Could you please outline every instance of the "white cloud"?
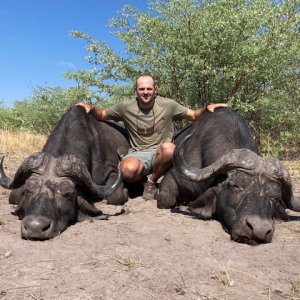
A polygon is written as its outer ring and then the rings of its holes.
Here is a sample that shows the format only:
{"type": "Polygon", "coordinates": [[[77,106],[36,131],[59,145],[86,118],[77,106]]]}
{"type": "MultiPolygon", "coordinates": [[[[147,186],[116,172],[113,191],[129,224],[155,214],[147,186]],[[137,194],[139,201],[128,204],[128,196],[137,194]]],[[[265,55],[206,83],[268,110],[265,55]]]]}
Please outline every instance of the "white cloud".
{"type": "Polygon", "coordinates": [[[65,61],[59,61],[61,62],[56,62],[56,65],[66,68],[71,69],[77,69],[77,68],[73,63],[65,61]]]}

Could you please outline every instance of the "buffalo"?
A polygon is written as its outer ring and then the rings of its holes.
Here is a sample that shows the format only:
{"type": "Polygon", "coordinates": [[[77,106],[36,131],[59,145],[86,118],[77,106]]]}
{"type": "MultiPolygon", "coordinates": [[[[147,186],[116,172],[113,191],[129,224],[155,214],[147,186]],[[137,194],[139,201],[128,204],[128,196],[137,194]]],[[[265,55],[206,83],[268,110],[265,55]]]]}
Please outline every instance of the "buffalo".
{"type": "Polygon", "coordinates": [[[288,171],[278,159],[273,157],[263,157],[259,155],[258,148],[243,117],[237,112],[228,108],[219,108],[213,113],[206,112],[191,126],[182,132],[175,140],[176,145],[172,166],[165,175],[161,182],[159,191],[155,197],[159,208],[173,208],[177,205],[186,203],[191,214],[202,219],[214,218],[221,221],[225,230],[229,232],[232,240],[253,245],[271,242],[274,232],[274,219],[288,220],[286,208],[296,211],[300,211],[300,198],[293,197],[292,181],[288,171]]]}
{"type": "Polygon", "coordinates": [[[129,148],[129,144],[124,130],[113,123],[97,121],[94,116],[85,112],[84,108],[76,106],[64,114],[48,138],[41,152],[35,153],[26,158],[16,172],[14,178],[9,178],[5,173],[3,167],[3,157],[0,158],[0,186],[12,190],[9,197],[9,203],[17,205],[15,213],[22,220],[21,227],[21,236],[25,239],[35,239],[42,240],[51,238],[58,235],[70,225],[87,217],[104,218],[101,211],[95,207],[93,202],[106,197],[108,203],[118,205],[128,201],[128,190],[124,188],[117,151],[118,147],[129,148]]]}

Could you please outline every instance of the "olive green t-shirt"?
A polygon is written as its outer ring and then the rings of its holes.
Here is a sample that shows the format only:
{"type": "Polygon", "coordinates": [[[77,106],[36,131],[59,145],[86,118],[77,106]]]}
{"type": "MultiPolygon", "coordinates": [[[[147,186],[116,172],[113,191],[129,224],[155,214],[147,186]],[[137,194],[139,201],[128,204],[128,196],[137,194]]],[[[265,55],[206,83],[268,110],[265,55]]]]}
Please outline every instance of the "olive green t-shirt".
{"type": "Polygon", "coordinates": [[[162,142],[171,141],[174,134],[174,121],[181,120],[185,117],[188,109],[175,101],[170,99],[157,96],[153,107],[149,110],[141,110],[138,105],[137,101],[135,98],[122,101],[105,110],[112,120],[123,122],[129,134],[130,143],[133,148],[137,150],[141,150],[149,148],[157,148],[162,142]]]}

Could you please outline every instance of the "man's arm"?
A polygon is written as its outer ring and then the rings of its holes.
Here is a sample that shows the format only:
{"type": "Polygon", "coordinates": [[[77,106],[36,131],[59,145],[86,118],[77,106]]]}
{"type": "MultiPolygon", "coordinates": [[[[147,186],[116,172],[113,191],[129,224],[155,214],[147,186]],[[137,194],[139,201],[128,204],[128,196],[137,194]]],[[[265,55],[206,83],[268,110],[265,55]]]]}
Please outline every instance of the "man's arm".
{"type": "Polygon", "coordinates": [[[87,113],[89,113],[93,114],[96,118],[97,119],[101,121],[106,121],[110,119],[110,118],[105,109],[97,108],[96,108],[90,104],[81,102],[77,104],[75,104],[84,107],[87,113]]]}
{"type": "Polygon", "coordinates": [[[227,107],[227,104],[223,103],[218,103],[214,104],[210,104],[205,107],[207,108],[200,108],[195,110],[189,109],[188,110],[186,115],[185,118],[186,119],[190,121],[194,121],[196,120],[207,110],[210,112],[214,112],[215,109],[221,107],[227,107]]]}

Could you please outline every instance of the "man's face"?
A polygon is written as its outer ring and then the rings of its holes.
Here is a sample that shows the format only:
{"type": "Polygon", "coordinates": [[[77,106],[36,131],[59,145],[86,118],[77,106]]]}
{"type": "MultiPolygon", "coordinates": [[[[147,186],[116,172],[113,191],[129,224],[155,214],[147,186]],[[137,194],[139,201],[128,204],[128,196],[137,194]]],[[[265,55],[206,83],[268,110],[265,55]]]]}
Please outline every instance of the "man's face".
{"type": "Polygon", "coordinates": [[[154,103],[155,97],[157,90],[156,85],[155,87],[154,80],[149,76],[142,76],[138,78],[136,86],[136,92],[140,106],[143,108],[151,108],[154,103]]]}

